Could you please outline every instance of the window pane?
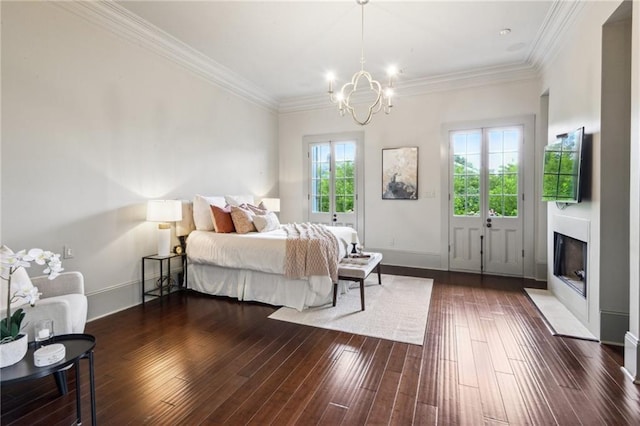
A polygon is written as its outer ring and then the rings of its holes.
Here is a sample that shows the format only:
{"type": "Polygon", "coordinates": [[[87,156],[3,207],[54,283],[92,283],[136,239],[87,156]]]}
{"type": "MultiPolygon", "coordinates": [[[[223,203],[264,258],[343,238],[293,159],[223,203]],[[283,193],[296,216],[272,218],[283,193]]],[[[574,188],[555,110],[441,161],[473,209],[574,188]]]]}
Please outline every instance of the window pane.
{"type": "Polygon", "coordinates": [[[503,188],[503,179],[502,175],[498,174],[493,174],[489,176],[489,193],[494,195],[498,195],[502,194],[503,188]]]}
{"type": "Polygon", "coordinates": [[[452,148],[454,156],[458,154],[465,154],[466,152],[466,135],[461,133],[455,133],[453,136],[453,144],[452,148]]]}
{"type": "Polygon", "coordinates": [[[345,159],[345,148],[344,144],[336,144],[335,147],[335,161],[338,162],[343,162],[345,159]]]}
{"type": "Polygon", "coordinates": [[[481,154],[481,132],[477,132],[469,133],[467,137],[467,153],[472,154],[481,154]]]}
{"type": "Polygon", "coordinates": [[[457,175],[455,176],[454,177],[454,188],[453,190],[455,195],[465,195],[466,193],[466,176],[457,175]]]}
{"type": "Polygon", "coordinates": [[[492,173],[498,173],[502,171],[503,169],[503,154],[501,153],[492,153],[494,154],[489,154],[489,172],[492,173]]]}
{"type": "Polygon", "coordinates": [[[479,200],[480,201],[478,196],[471,196],[467,197],[467,203],[465,211],[466,215],[471,216],[479,216],[480,214],[480,210],[479,206],[480,204],[479,200]]]}
{"type": "Polygon", "coordinates": [[[475,174],[477,175],[471,175],[467,177],[467,187],[466,185],[467,194],[479,194],[480,192],[480,179],[479,175],[475,174]]]}
{"type": "Polygon", "coordinates": [[[499,152],[503,152],[503,135],[501,131],[490,131],[488,133],[489,145],[488,149],[490,153],[499,152]]]}
{"type": "Polygon", "coordinates": [[[480,154],[469,154],[471,155],[467,155],[466,162],[466,172],[469,173],[475,173],[479,174],[480,170],[480,154]]]}
{"type": "Polygon", "coordinates": [[[502,195],[489,195],[489,208],[488,212],[489,216],[503,216],[503,199],[502,195]]]}
{"type": "Polygon", "coordinates": [[[454,196],[454,215],[459,216],[463,216],[467,213],[465,213],[466,209],[466,197],[464,196],[454,196]]]}
{"type": "Polygon", "coordinates": [[[510,217],[518,217],[518,199],[517,195],[513,196],[507,195],[504,198],[504,209],[503,216],[510,217]]]}

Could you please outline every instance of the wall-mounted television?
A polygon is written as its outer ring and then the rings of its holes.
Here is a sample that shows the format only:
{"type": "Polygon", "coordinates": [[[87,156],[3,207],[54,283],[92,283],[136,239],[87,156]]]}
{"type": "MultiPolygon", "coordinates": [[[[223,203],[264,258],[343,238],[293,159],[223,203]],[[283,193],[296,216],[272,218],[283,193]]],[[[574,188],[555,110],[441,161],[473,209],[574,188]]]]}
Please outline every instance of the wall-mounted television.
{"type": "Polygon", "coordinates": [[[547,145],[544,150],[543,182],[542,191],[542,201],[553,201],[563,203],[577,203],[581,201],[581,190],[584,165],[584,127],[568,133],[558,135],[555,141],[547,145]]]}

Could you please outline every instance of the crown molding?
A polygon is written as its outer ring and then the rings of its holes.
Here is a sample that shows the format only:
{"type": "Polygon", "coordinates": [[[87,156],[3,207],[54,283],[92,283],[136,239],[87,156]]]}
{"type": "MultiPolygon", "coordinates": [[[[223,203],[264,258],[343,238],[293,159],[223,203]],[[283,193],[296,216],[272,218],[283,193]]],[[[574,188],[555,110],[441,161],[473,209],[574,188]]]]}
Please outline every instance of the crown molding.
{"type": "Polygon", "coordinates": [[[534,65],[540,71],[554,58],[562,43],[563,37],[567,31],[575,22],[576,18],[585,6],[586,2],[581,0],[570,1],[556,0],[552,5],[543,23],[539,29],[533,44],[526,58],[526,62],[534,65]]]}
{"type": "MultiPolygon", "coordinates": [[[[464,88],[470,88],[502,83],[539,79],[539,72],[533,65],[524,63],[479,68],[462,72],[451,73],[406,81],[396,82],[395,91],[399,99],[427,94],[464,88]]],[[[279,106],[278,113],[290,113],[334,107],[329,101],[327,94],[289,98],[282,101],[279,106]]]]}
{"type": "Polygon", "coordinates": [[[102,27],[123,38],[176,63],[215,85],[264,108],[274,111],[278,108],[278,102],[259,87],[176,38],[112,1],[63,1],[52,3],[76,15],[102,27]]]}

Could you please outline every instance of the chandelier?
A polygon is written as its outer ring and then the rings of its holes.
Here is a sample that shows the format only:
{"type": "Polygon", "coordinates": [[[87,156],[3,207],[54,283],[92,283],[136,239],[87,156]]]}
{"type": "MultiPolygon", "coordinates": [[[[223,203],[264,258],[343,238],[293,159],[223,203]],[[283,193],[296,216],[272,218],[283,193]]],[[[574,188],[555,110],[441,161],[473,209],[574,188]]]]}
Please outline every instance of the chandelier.
{"type": "Polygon", "coordinates": [[[346,112],[349,112],[356,123],[364,126],[370,122],[374,114],[382,110],[388,115],[393,107],[392,101],[393,91],[393,79],[398,71],[394,68],[391,68],[387,71],[388,75],[388,82],[387,87],[383,87],[378,81],[373,79],[370,73],[364,70],[364,6],[370,0],[355,0],[361,7],[361,69],[353,75],[351,81],[344,84],[338,93],[334,93],[333,88],[335,77],[331,72],[328,76],[329,84],[329,97],[331,102],[337,105],[338,110],[341,116],[344,116],[346,112]],[[366,96],[371,104],[362,106],[355,106],[366,96]]]}

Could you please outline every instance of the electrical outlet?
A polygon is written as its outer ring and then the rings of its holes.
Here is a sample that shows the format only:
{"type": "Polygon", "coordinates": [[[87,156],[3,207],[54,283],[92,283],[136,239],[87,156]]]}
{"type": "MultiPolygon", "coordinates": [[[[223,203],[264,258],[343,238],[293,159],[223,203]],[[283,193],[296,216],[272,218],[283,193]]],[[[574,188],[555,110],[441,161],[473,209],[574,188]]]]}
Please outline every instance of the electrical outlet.
{"type": "Polygon", "coordinates": [[[63,249],[63,258],[65,259],[69,259],[74,258],[74,249],[67,245],[65,245],[63,249]]]}

